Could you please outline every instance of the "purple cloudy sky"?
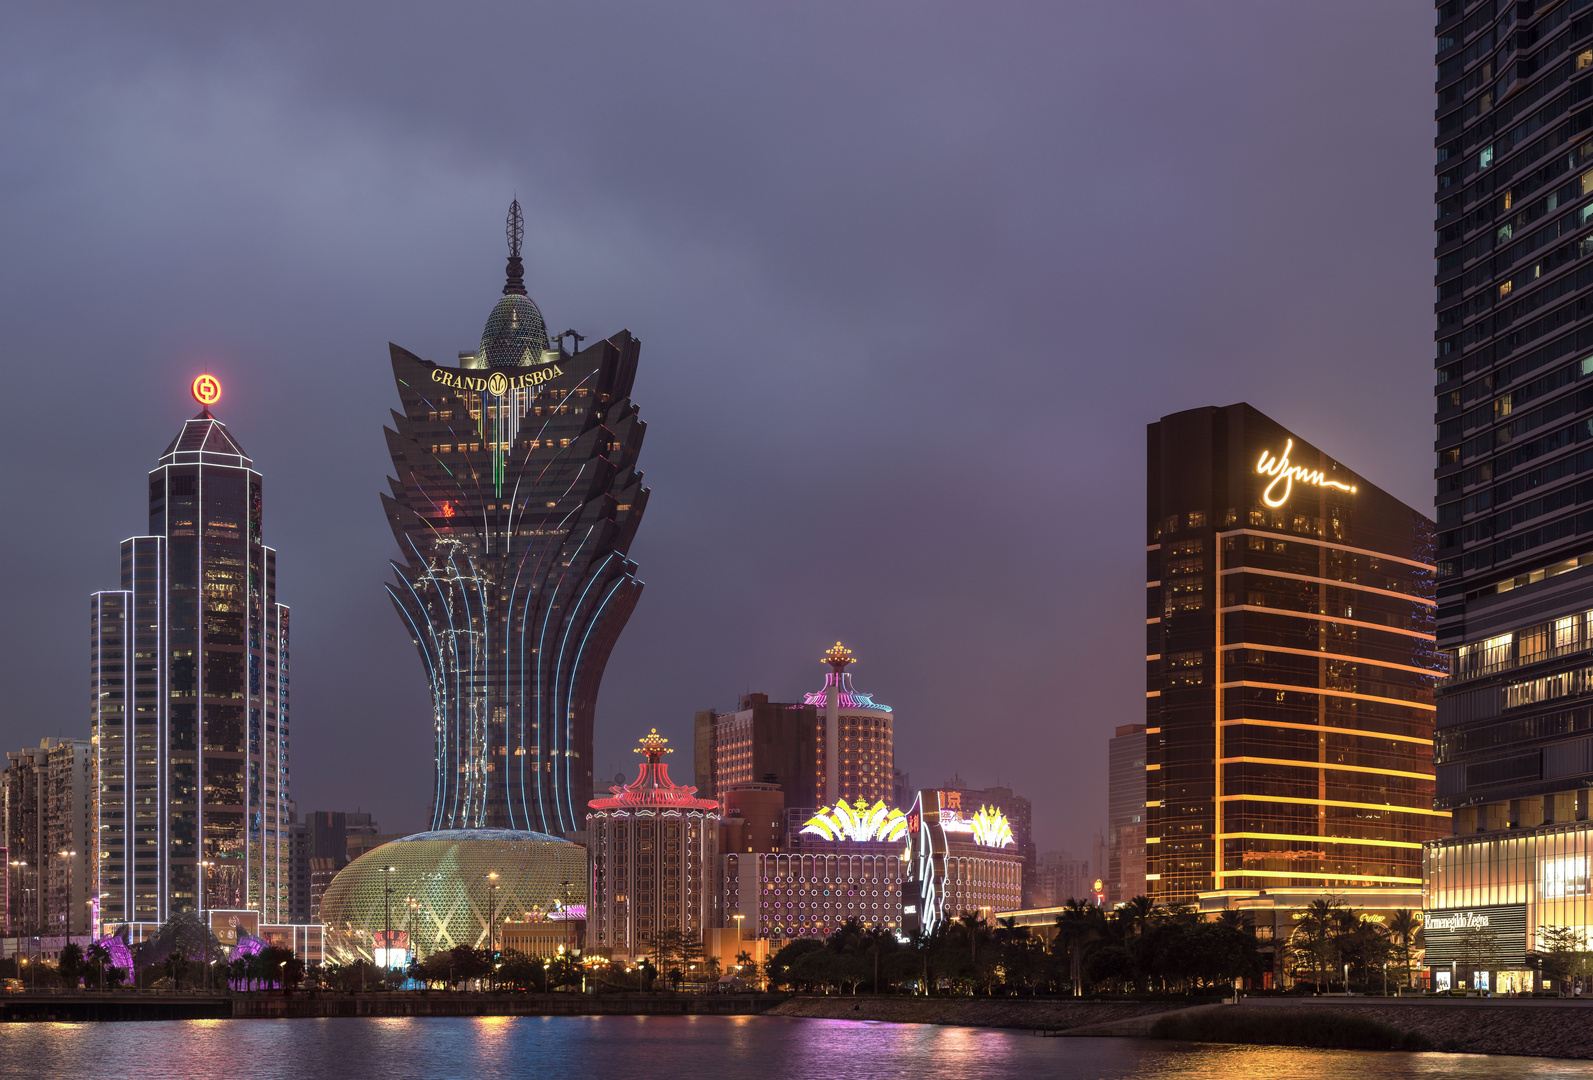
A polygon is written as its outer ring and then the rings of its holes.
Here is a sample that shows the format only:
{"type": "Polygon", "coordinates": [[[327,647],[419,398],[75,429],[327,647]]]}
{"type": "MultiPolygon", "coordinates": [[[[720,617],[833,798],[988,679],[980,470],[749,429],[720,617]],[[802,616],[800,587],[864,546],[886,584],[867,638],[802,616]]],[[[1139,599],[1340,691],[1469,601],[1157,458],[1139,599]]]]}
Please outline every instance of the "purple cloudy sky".
{"type": "Polygon", "coordinates": [[[598,708],[597,774],[629,767],[635,737],[654,725],[681,747],[676,773],[689,775],[691,715],[755,689],[786,698],[822,683],[821,651],[838,638],[857,651],[856,684],[897,709],[897,758],[917,782],[1009,783],[1033,799],[1040,846],[1085,850],[1105,818],[1107,737],[1142,716],[1143,425],[1170,411],[1246,399],[1413,505],[1431,506],[1431,11],[1425,4],[331,4],[276,1],[265,5],[12,3],[0,32],[0,357],[7,375],[0,545],[0,744],[9,750],[48,735],[87,735],[87,596],[118,581],[118,541],[143,530],[145,472],[194,408],[186,382],[206,364],[228,388],[219,412],[266,475],[266,540],[279,549],[279,597],[294,607],[293,790],[300,810],[367,808],[390,830],[420,830],[431,791],[429,707],[418,659],[380,587],[395,547],[377,501],[388,469],[380,428],[394,405],[387,342],[444,363],[474,343],[503,282],[502,216],[513,192],[527,208],[527,283],[551,325],[599,337],[627,327],[644,341],[635,395],[649,428],[641,462],[653,495],[633,552],[648,588],[611,661],[598,708]]]}

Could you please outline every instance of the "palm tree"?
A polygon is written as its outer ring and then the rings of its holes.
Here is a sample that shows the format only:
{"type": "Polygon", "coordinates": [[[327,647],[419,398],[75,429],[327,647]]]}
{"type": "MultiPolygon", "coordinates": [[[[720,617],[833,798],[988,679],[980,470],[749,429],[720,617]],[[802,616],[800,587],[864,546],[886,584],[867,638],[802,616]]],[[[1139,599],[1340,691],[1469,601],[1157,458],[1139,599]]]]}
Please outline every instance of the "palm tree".
{"type": "Polygon", "coordinates": [[[93,941],[86,951],[85,955],[89,964],[99,972],[99,989],[104,990],[105,968],[110,965],[111,959],[109,951],[101,941],[93,941]]]}
{"type": "Polygon", "coordinates": [[[1058,945],[1066,948],[1070,955],[1070,980],[1074,997],[1082,996],[1082,962],[1086,944],[1099,936],[1104,920],[1099,910],[1084,900],[1070,899],[1056,919],[1058,945]]]}
{"type": "Polygon", "coordinates": [[[1320,987],[1333,932],[1338,922],[1339,908],[1330,898],[1318,898],[1307,905],[1297,922],[1296,932],[1304,938],[1305,949],[1311,954],[1315,962],[1313,970],[1316,984],[1320,987]]]}
{"type": "Polygon", "coordinates": [[[1403,975],[1402,985],[1410,985],[1411,979],[1410,965],[1414,948],[1418,945],[1422,932],[1422,921],[1420,915],[1410,909],[1396,909],[1388,919],[1385,925],[1394,947],[1395,954],[1399,961],[1403,975]]]}
{"type": "Polygon", "coordinates": [[[1142,933],[1151,920],[1157,916],[1159,910],[1154,900],[1144,895],[1138,895],[1127,901],[1117,908],[1118,917],[1124,922],[1130,933],[1142,933]]]}

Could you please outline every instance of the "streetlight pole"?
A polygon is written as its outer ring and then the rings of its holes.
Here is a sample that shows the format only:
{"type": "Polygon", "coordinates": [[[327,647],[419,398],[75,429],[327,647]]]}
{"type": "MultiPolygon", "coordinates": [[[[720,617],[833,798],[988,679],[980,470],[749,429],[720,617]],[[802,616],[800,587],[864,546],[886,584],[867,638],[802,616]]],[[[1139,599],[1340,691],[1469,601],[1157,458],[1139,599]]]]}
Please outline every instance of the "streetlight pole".
{"type": "Polygon", "coordinates": [[[496,871],[490,871],[487,876],[489,880],[489,959],[495,963],[497,959],[496,916],[496,900],[497,880],[499,876],[496,871]]]}
{"type": "MultiPolygon", "coordinates": [[[[8,889],[8,900],[6,916],[7,930],[14,933],[19,953],[21,938],[21,915],[24,901],[19,891],[14,901],[11,893],[8,889]],[[13,906],[17,913],[17,918],[13,921],[12,914],[13,906]]],[[[13,870],[25,866],[25,863],[19,860],[13,860],[9,862],[8,875],[13,870]]],[[[20,878],[22,874],[18,873],[15,877],[20,878]]]]}
{"type": "Polygon", "coordinates": [[[78,853],[70,850],[63,850],[58,853],[66,862],[67,879],[63,918],[65,922],[66,941],[70,942],[72,931],[72,911],[74,906],[72,896],[72,861],[78,853]]]}
{"type": "Polygon", "coordinates": [[[200,860],[198,864],[198,879],[199,887],[198,904],[204,947],[204,985],[206,990],[210,990],[210,962],[208,945],[211,935],[209,920],[206,915],[207,885],[207,869],[214,864],[207,860],[200,860]]]}
{"type": "MultiPolygon", "coordinates": [[[[17,936],[19,947],[22,934],[24,921],[21,916],[26,909],[27,901],[26,894],[25,875],[28,864],[25,860],[14,860],[9,865],[18,869],[18,880],[20,884],[20,894],[17,906],[18,915],[17,922],[17,936]]],[[[33,982],[36,987],[36,974],[33,982]]],[[[30,942],[30,953],[32,951],[30,942]]]]}
{"type": "Polygon", "coordinates": [[[392,943],[391,932],[391,899],[393,891],[391,884],[391,873],[397,868],[390,866],[382,867],[384,878],[384,956],[386,969],[389,973],[392,967],[391,948],[392,943]]]}

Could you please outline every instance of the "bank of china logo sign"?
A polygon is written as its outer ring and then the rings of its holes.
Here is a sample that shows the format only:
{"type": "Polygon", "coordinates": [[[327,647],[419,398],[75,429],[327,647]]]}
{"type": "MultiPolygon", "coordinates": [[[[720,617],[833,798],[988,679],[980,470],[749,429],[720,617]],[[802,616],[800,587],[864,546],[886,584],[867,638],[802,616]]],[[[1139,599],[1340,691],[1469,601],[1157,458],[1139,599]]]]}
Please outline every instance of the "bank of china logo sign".
{"type": "Polygon", "coordinates": [[[901,810],[887,808],[882,801],[877,801],[871,809],[863,798],[858,798],[854,807],[848,807],[844,799],[831,808],[821,810],[806,822],[800,831],[805,834],[814,834],[831,841],[891,841],[903,839],[907,832],[907,818],[901,810]]]}
{"type": "Polygon", "coordinates": [[[1288,500],[1295,482],[1326,488],[1333,488],[1353,494],[1358,490],[1355,486],[1328,479],[1320,469],[1311,469],[1291,464],[1289,456],[1293,446],[1292,439],[1288,439],[1282,456],[1274,456],[1270,451],[1262,450],[1256,469],[1258,474],[1273,478],[1262,494],[1263,502],[1273,508],[1282,507],[1288,500]]]}

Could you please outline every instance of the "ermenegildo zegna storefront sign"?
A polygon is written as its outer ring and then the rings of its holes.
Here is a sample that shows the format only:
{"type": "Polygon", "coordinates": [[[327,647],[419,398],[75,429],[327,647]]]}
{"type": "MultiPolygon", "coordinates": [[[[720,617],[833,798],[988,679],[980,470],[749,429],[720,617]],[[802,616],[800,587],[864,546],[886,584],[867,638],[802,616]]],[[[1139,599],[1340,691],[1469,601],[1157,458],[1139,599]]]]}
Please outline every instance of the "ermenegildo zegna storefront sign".
{"type": "Polygon", "coordinates": [[[1427,967],[1447,967],[1452,961],[1484,965],[1490,968],[1520,966],[1525,965],[1527,920],[1525,904],[1425,911],[1423,924],[1427,967]]]}

